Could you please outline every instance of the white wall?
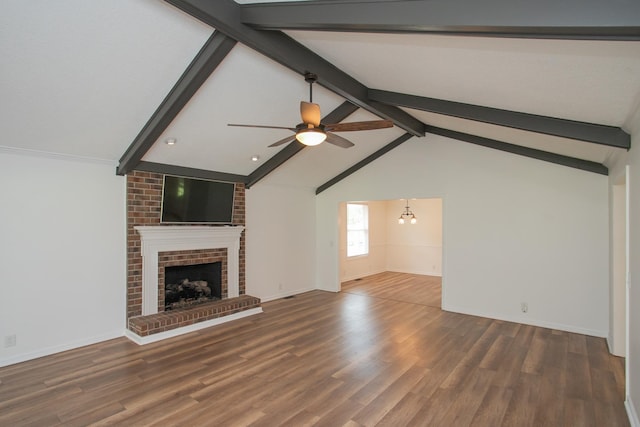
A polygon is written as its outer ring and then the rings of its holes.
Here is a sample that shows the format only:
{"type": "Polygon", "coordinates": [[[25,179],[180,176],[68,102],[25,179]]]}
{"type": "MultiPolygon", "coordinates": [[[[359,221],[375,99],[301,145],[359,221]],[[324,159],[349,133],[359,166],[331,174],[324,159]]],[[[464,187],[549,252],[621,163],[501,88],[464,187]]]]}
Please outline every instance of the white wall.
{"type": "Polygon", "coordinates": [[[259,297],[263,302],[307,291],[314,289],[315,265],[315,194],[313,189],[269,185],[261,182],[246,191],[246,294],[259,297]]]}
{"type": "Polygon", "coordinates": [[[626,171],[623,167],[621,176],[614,177],[610,175],[610,179],[613,184],[610,189],[610,309],[608,343],[610,352],[618,356],[624,357],[626,353],[626,295],[627,263],[626,259],[627,245],[626,237],[627,231],[627,196],[626,171]]]}
{"type": "Polygon", "coordinates": [[[629,249],[629,273],[628,282],[627,315],[628,319],[627,330],[628,340],[626,365],[627,369],[627,410],[634,426],[640,426],[640,312],[639,308],[640,300],[640,166],[640,105],[628,121],[631,135],[631,149],[626,153],[619,155],[614,163],[610,168],[610,191],[614,191],[613,187],[618,183],[619,177],[624,173],[624,168],[629,167],[629,179],[626,183],[629,194],[629,239],[628,243],[629,249]]]}
{"type": "Polygon", "coordinates": [[[335,248],[338,232],[336,221],[339,203],[348,200],[398,199],[408,193],[417,198],[441,197],[443,201],[443,309],[516,321],[606,337],[608,329],[608,207],[607,177],[434,136],[410,140],[321,194],[317,197],[317,266],[317,287],[334,291],[338,289],[338,252],[335,248]],[[527,302],[530,310],[525,314],[520,311],[521,302],[527,302]]]}
{"type": "Polygon", "coordinates": [[[115,165],[88,161],[39,157],[0,151],[0,181],[2,185],[2,204],[0,210],[0,269],[2,273],[0,311],[0,366],[49,354],[123,335],[125,326],[126,269],[125,222],[125,179],[115,175],[115,165]],[[5,347],[5,337],[16,335],[16,347],[5,347]]]}
{"type": "Polygon", "coordinates": [[[632,149],[629,153],[630,179],[628,183],[630,193],[629,210],[630,218],[629,261],[629,277],[628,313],[629,319],[628,330],[629,340],[627,369],[628,367],[627,377],[629,381],[629,404],[632,408],[634,421],[636,426],[640,425],[640,299],[640,146],[640,107],[636,115],[635,126],[632,131],[632,149]]]}
{"type": "Polygon", "coordinates": [[[406,204],[404,200],[388,201],[386,224],[388,238],[386,243],[387,251],[386,271],[390,271],[437,276],[442,276],[442,199],[435,198],[433,199],[415,199],[409,201],[409,205],[417,220],[417,224],[410,224],[408,221],[401,225],[397,221],[406,204]]]}

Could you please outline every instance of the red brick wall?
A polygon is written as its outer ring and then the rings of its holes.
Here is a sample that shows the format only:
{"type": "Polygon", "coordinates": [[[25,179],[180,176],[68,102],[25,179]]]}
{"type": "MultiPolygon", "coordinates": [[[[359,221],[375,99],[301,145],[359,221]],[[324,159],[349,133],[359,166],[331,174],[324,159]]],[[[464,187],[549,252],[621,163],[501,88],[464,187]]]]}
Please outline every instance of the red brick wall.
{"type": "MultiPolygon", "coordinates": [[[[138,226],[162,225],[160,221],[163,175],[157,173],[133,171],[127,177],[127,319],[142,314],[142,261],[140,236],[133,227],[138,226]]],[[[245,226],[245,188],[243,183],[236,183],[233,224],[245,226]]],[[[239,263],[239,295],[245,295],[245,238],[243,232],[240,240],[239,263]]],[[[183,252],[193,252],[195,261],[185,260],[183,265],[201,263],[197,260],[202,257],[202,251],[182,251],[178,254],[183,256],[183,252]]],[[[226,269],[223,265],[223,275],[226,283],[226,269]]],[[[220,258],[219,250],[212,256],[220,258]]],[[[224,257],[226,262],[226,248],[224,257]]],[[[211,257],[210,253],[204,257],[211,257]]]]}

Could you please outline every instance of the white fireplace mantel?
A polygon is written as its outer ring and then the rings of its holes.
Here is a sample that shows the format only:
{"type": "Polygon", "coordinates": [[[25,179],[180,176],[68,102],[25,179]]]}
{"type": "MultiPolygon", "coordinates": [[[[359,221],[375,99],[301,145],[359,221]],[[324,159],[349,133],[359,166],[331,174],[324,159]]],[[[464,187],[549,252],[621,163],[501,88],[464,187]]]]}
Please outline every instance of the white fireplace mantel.
{"type": "Polygon", "coordinates": [[[158,313],[158,252],[189,250],[227,248],[227,276],[228,298],[239,297],[239,260],[240,236],[245,227],[241,226],[137,226],[133,228],[141,235],[141,254],[143,259],[142,272],[142,316],[158,313]]]}

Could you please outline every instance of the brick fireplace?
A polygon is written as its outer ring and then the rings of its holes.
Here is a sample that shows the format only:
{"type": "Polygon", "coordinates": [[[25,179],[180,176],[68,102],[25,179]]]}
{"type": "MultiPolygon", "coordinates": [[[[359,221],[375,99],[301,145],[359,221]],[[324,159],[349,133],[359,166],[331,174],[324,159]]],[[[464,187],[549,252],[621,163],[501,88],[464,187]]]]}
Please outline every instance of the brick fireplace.
{"type": "Polygon", "coordinates": [[[127,269],[128,273],[127,294],[127,335],[136,342],[142,344],[252,314],[261,312],[259,299],[245,294],[244,195],[245,189],[242,183],[236,184],[233,222],[232,226],[168,225],[160,223],[163,175],[154,173],[135,171],[127,176],[127,269]],[[222,299],[168,311],[164,311],[164,267],[175,266],[186,266],[211,262],[222,262],[222,299]]]}
{"type": "MultiPolygon", "coordinates": [[[[181,260],[184,255],[173,255],[177,252],[169,252],[159,256],[159,264],[158,285],[164,283],[164,286],[159,286],[158,293],[158,306],[160,311],[163,305],[165,311],[185,307],[223,298],[223,279],[222,270],[224,266],[226,274],[226,251],[213,250],[212,256],[207,255],[202,257],[194,253],[195,258],[191,258],[191,254],[184,257],[191,262],[187,265],[182,265],[181,260]],[[223,257],[216,256],[216,252],[225,252],[223,257]]],[[[224,297],[229,296],[225,292],[224,297]]]]}

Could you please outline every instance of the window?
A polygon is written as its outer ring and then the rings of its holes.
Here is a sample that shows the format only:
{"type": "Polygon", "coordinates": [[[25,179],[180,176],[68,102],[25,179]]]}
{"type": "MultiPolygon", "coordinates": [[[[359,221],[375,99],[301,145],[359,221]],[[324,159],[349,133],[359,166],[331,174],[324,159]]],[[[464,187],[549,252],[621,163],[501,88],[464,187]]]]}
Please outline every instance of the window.
{"type": "Polygon", "coordinates": [[[368,206],[363,204],[347,204],[347,257],[359,256],[368,254],[369,245],[368,244],[368,206]]]}

